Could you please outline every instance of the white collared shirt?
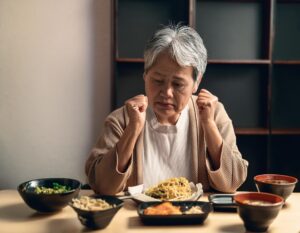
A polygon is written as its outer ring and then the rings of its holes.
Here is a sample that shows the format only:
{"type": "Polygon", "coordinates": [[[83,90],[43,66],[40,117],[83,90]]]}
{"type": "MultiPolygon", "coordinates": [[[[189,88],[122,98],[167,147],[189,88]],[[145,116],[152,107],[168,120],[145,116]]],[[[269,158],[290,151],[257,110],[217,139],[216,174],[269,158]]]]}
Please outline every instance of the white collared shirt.
{"type": "Polygon", "coordinates": [[[154,185],[155,185],[164,180],[173,177],[178,177],[182,176],[190,180],[192,179],[192,159],[191,140],[189,134],[189,115],[188,106],[186,106],[181,113],[176,125],[163,125],[159,123],[152,109],[148,106],[145,125],[144,138],[143,165],[143,175],[144,189],[154,185]]]}

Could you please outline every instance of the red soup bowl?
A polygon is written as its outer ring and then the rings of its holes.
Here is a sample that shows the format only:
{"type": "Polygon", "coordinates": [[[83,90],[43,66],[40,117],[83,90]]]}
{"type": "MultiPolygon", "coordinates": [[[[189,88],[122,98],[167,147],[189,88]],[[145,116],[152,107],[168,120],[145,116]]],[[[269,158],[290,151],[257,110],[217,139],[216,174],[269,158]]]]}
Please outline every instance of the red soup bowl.
{"type": "Polygon", "coordinates": [[[258,191],[261,192],[265,192],[274,194],[278,195],[282,197],[283,197],[285,201],[290,195],[293,191],[298,181],[298,179],[294,177],[286,175],[274,174],[262,174],[254,177],[254,181],[258,191]]]}
{"type": "Polygon", "coordinates": [[[234,196],[234,199],[237,205],[238,214],[243,221],[245,227],[247,231],[263,232],[267,230],[269,226],[274,220],[277,216],[285,200],[280,196],[268,193],[256,192],[246,192],[244,193],[239,193],[234,196]]]}

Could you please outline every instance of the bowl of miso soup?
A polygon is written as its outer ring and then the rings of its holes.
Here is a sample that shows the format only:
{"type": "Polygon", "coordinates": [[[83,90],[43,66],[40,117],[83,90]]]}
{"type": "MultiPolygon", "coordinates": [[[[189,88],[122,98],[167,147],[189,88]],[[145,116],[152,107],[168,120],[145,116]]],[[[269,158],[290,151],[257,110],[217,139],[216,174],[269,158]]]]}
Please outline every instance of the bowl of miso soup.
{"type": "Polygon", "coordinates": [[[28,181],[21,183],[18,187],[18,191],[21,196],[26,204],[31,208],[37,211],[42,212],[53,212],[58,211],[67,206],[70,201],[74,198],[77,197],[81,188],[81,184],[78,180],[67,178],[42,178],[28,181]]]}
{"type": "Polygon", "coordinates": [[[268,193],[258,192],[246,192],[244,193],[238,193],[234,195],[234,199],[237,205],[238,214],[242,220],[247,231],[262,232],[267,231],[271,223],[274,221],[282,207],[285,200],[280,196],[268,193]]]}
{"type": "Polygon", "coordinates": [[[286,175],[274,174],[262,174],[254,177],[254,181],[258,191],[261,192],[265,192],[274,194],[278,195],[282,197],[283,197],[285,201],[290,195],[293,191],[298,181],[298,179],[294,177],[286,175]]]}

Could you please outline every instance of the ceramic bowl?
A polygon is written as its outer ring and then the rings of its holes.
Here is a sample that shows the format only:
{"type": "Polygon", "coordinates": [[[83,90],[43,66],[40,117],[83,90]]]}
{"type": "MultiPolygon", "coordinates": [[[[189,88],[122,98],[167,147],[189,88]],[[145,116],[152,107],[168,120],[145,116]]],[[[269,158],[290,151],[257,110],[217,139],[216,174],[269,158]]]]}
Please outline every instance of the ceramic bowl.
{"type": "Polygon", "coordinates": [[[97,211],[89,210],[84,210],[76,207],[71,203],[68,204],[75,210],[82,225],[92,229],[103,229],[107,227],[113,218],[117,213],[123,206],[124,202],[116,197],[112,196],[100,195],[93,195],[92,198],[99,198],[107,202],[108,204],[113,205],[113,208],[111,208],[104,210],[95,210],[97,211]]]}
{"type": "Polygon", "coordinates": [[[238,214],[243,221],[245,227],[247,231],[263,232],[267,230],[269,226],[274,220],[277,216],[285,200],[280,196],[268,193],[256,192],[246,192],[244,193],[239,193],[234,196],[234,199],[237,205],[238,214]]]}
{"type": "Polygon", "coordinates": [[[290,195],[293,191],[297,182],[298,182],[297,178],[291,176],[275,174],[262,174],[254,177],[254,181],[258,191],[261,192],[265,192],[274,194],[278,195],[282,197],[283,197],[285,201],[290,195]]]}
{"type": "Polygon", "coordinates": [[[51,212],[58,211],[67,206],[70,201],[75,197],[77,197],[81,187],[81,183],[78,180],[66,178],[42,178],[40,179],[36,179],[24,182],[18,186],[18,191],[21,196],[26,204],[31,208],[37,211],[42,212],[51,212]],[[38,194],[35,191],[37,187],[42,187],[53,188],[54,183],[68,187],[69,187],[69,191],[62,193],[50,194],[46,194],[42,193],[38,194]]]}

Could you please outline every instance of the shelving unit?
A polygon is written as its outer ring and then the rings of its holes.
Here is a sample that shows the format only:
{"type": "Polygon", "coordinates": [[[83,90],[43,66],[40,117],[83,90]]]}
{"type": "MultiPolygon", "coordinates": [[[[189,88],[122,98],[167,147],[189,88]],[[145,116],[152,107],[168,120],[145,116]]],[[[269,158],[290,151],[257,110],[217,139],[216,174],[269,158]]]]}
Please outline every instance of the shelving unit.
{"type": "MultiPolygon", "coordinates": [[[[300,172],[298,166],[299,160],[300,126],[300,111],[299,107],[300,93],[298,88],[300,85],[300,50],[299,46],[300,34],[300,0],[291,1],[277,1],[275,13],[276,17],[275,23],[274,53],[273,54],[272,97],[271,98],[272,104],[270,136],[271,137],[270,144],[270,164],[269,171],[287,174],[292,174],[300,178],[300,172]]],[[[296,190],[300,190],[299,184],[296,190]]]]}
{"type": "Polygon", "coordinates": [[[297,146],[300,142],[300,110],[299,106],[300,94],[298,90],[300,83],[300,16],[300,0],[186,0],[115,0],[115,35],[114,104],[113,109],[123,105],[125,100],[137,94],[144,93],[143,70],[143,52],[146,42],[155,30],[161,25],[180,22],[196,29],[203,39],[208,51],[208,67],[199,88],[206,88],[219,97],[233,121],[237,138],[238,145],[243,155],[250,163],[248,178],[241,190],[256,190],[252,179],[254,175],[268,172],[289,174],[300,178],[300,170],[295,167],[300,160],[297,146]]]}

